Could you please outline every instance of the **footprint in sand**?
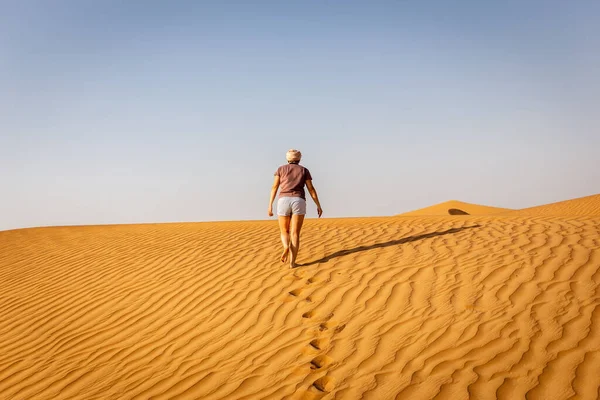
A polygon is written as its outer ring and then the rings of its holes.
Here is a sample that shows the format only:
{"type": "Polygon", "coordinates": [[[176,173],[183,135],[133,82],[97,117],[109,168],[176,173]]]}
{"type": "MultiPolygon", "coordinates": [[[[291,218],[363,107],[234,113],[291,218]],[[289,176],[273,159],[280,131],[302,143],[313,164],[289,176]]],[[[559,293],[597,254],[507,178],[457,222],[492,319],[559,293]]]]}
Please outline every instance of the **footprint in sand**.
{"type": "Polygon", "coordinates": [[[334,378],[328,376],[324,376],[320,378],[313,382],[311,389],[313,388],[320,392],[324,392],[326,393],[330,392],[334,389],[335,385],[334,378]]]}
{"type": "Polygon", "coordinates": [[[306,319],[310,319],[311,318],[315,315],[314,311],[309,311],[307,312],[306,312],[302,314],[302,318],[306,319]]]}
{"type": "MultiPolygon", "coordinates": [[[[310,361],[309,366],[311,373],[325,370],[333,364],[335,360],[331,357],[323,353],[329,350],[332,336],[344,330],[347,324],[340,324],[332,320],[335,314],[329,313],[318,326],[318,330],[312,332],[318,336],[309,342],[309,347],[312,352],[317,352],[321,353],[316,356],[310,361]]],[[[335,387],[335,382],[333,377],[325,375],[315,380],[307,390],[320,398],[327,393],[331,392],[335,387]]],[[[314,317],[314,310],[303,314],[303,318],[310,318],[314,317]]]]}
{"type": "MultiPolygon", "coordinates": [[[[286,277],[287,280],[293,280],[295,281],[303,279],[303,272],[298,272],[298,271],[290,276],[286,277]]],[[[288,292],[288,295],[295,298],[298,297],[305,288],[298,288],[288,292]]],[[[316,278],[312,277],[306,280],[305,286],[307,286],[311,284],[320,281],[316,278]]],[[[308,303],[312,303],[314,300],[312,296],[307,296],[304,300],[308,303]]],[[[290,301],[289,297],[288,299],[284,299],[285,302],[290,301]]]]}
{"type": "MultiPolygon", "coordinates": [[[[315,310],[310,310],[312,311],[305,312],[302,316],[302,318],[310,318],[314,317],[315,313],[315,310]]],[[[322,319],[326,322],[333,318],[334,314],[332,312],[322,319]]],[[[312,297],[311,300],[312,302],[312,297]]]]}
{"type": "Polygon", "coordinates": [[[328,322],[324,322],[319,325],[319,329],[320,331],[333,330],[334,333],[338,333],[343,331],[345,329],[346,325],[347,324],[338,325],[335,323],[331,321],[326,321],[328,322]]]}
{"type": "Polygon", "coordinates": [[[326,367],[332,364],[334,360],[330,357],[326,355],[322,355],[315,357],[310,363],[310,368],[313,370],[318,370],[324,367],[326,367]]]}
{"type": "Polygon", "coordinates": [[[286,280],[295,281],[302,280],[303,278],[302,273],[300,273],[296,272],[295,274],[289,275],[284,278],[286,280]]]}
{"type": "Polygon", "coordinates": [[[326,348],[329,344],[329,340],[322,338],[316,338],[318,339],[313,339],[309,344],[312,348],[318,350],[322,350],[326,348]]]}

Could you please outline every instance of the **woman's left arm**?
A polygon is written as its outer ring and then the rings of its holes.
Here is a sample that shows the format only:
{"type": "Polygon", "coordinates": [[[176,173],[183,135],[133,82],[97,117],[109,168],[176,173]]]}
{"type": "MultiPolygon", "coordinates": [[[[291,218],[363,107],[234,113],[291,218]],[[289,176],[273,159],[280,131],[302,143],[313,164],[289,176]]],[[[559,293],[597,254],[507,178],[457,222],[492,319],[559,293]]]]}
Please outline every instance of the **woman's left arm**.
{"type": "Polygon", "coordinates": [[[272,207],[272,206],[280,184],[280,177],[277,175],[275,175],[274,180],[271,191],[270,196],[268,211],[268,216],[273,216],[272,207]]]}

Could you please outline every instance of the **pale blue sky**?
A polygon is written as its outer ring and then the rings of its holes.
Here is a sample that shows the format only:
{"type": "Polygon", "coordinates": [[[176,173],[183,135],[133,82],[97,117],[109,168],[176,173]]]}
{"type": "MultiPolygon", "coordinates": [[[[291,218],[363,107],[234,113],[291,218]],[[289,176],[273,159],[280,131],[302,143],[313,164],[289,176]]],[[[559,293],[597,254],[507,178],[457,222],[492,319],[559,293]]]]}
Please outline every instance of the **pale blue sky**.
{"type": "MultiPolygon", "coordinates": [[[[325,217],[391,215],[453,199],[494,206],[520,208],[597,193],[600,180],[600,50],[600,2],[596,0],[554,1],[237,1],[14,1],[3,1],[0,17],[0,230],[45,225],[265,219],[272,176],[288,148],[300,148],[321,197],[325,217]]],[[[310,201],[309,218],[317,214],[310,201]]]]}

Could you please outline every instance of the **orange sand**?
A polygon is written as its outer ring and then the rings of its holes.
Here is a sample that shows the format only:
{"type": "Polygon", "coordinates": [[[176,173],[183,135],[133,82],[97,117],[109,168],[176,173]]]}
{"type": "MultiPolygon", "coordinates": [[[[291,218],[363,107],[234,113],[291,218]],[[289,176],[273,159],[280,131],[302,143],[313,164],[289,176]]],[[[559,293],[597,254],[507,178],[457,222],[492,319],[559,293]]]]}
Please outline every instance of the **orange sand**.
{"type": "Polygon", "coordinates": [[[589,216],[600,216],[600,194],[559,202],[546,205],[518,210],[511,211],[505,215],[533,216],[589,216]]]}
{"type": "Polygon", "coordinates": [[[596,196],[500,215],[432,216],[306,220],[299,263],[308,264],[293,271],[279,263],[279,239],[276,221],[96,226],[40,228],[0,232],[0,399],[413,399],[533,399],[598,398],[600,380],[600,196],[596,196]]]}

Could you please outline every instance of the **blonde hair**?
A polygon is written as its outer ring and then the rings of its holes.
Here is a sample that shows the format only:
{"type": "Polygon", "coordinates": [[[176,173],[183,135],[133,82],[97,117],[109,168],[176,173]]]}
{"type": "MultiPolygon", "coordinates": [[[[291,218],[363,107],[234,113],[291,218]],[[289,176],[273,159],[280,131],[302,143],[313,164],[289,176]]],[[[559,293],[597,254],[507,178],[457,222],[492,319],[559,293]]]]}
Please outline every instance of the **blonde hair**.
{"type": "Polygon", "coordinates": [[[301,159],[302,155],[300,151],[295,149],[289,149],[286,154],[286,158],[288,162],[299,162],[301,159]]]}

